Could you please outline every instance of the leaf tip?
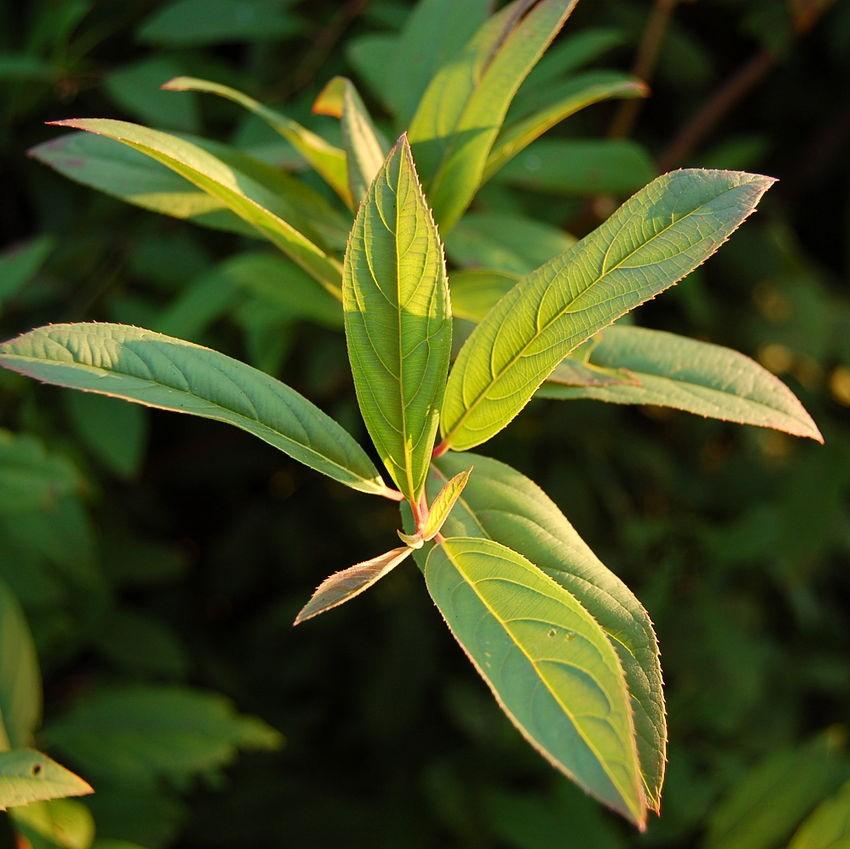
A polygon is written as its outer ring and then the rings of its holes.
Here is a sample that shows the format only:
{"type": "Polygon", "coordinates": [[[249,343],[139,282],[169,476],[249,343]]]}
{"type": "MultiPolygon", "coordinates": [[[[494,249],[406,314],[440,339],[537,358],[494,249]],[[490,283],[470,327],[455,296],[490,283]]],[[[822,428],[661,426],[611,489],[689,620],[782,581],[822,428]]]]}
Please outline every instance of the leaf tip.
{"type": "Polygon", "coordinates": [[[161,85],[159,89],[170,91],[184,91],[188,88],[187,83],[188,78],[184,76],[178,76],[171,79],[161,85]]]}

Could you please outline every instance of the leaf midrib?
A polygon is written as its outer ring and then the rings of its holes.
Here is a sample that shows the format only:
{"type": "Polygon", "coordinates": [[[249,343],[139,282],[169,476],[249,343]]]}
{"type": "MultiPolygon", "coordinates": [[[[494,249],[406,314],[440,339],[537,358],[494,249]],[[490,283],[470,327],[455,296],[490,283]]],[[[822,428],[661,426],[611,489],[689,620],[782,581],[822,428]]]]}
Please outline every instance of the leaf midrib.
{"type": "MultiPolygon", "coordinates": [[[[604,271],[577,295],[542,327],[538,327],[535,333],[523,347],[513,355],[469,405],[450,431],[445,436],[445,441],[450,443],[452,437],[471,414],[486,397],[487,391],[499,381],[505,373],[509,369],[522,357],[527,349],[553,324],[569,312],[572,305],[606,277],[614,272],[636,253],[644,248],[670,229],[727,193],[740,187],[736,186],[717,195],[710,200],[702,203],[665,227],[626,255],[612,267],[604,271]]],[[[605,257],[619,234],[629,222],[629,217],[612,240],[606,251],[605,257]]],[[[466,376],[466,369],[464,369],[464,381],[466,376]]],[[[574,350],[578,343],[569,350],[574,350]]],[[[616,318],[607,323],[612,323],[616,318]]],[[[603,257],[603,268],[605,261],[603,257]]]]}

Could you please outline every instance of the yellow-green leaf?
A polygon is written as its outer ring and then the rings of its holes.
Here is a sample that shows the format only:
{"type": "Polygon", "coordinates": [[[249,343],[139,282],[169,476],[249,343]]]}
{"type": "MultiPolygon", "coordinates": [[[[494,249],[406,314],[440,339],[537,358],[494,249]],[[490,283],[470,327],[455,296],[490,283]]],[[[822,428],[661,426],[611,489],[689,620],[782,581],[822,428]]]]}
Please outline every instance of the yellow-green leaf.
{"type": "Polygon", "coordinates": [[[18,749],[10,751],[0,752],[0,810],[15,806],[24,805],[34,802],[89,794],[93,792],[92,788],[83,780],[45,755],[31,749],[18,749]]]}
{"type": "Polygon", "coordinates": [[[353,205],[348,183],[345,153],[319,136],[288,117],[264,105],[255,99],[231,87],[200,79],[182,76],[168,81],[162,88],[172,91],[194,91],[214,94],[238,104],[264,121],[290,143],[294,148],[334,190],[349,207],[353,205]]]}
{"type": "Polygon", "coordinates": [[[520,281],[493,308],[464,344],[449,376],[441,422],[445,445],[463,451],[487,440],[513,419],[559,362],[577,346],[622,315],[677,282],[712,255],[752,211],[773,180],[766,177],[738,172],[689,169],[666,174],[636,194],[602,225],[578,243],[520,281]]]}
{"type": "Polygon", "coordinates": [[[301,610],[294,621],[296,625],[338,606],[361,594],[385,576],[409,556],[413,549],[405,545],[331,575],[322,582],[315,591],[309,601],[301,610]]]}
{"type": "Polygon", "coordinates": [[[619,660],[600,626],[569,592],[519,554],[491,540],[455,536],[432,548],[424,570],[428,589],[451,630],[509,718],[528,741],[553,765],[590,793],[643,829],[646,817],[646,802],[639,770],[629,696],[619,660]]]}
{"type": "Polygon", "coordinates": [[[438,493],[431,504],[429,514],[422,530],[422,537],[424,541],[430,541],[439,533],[452,510],[463,492],[473,468],[470,466],[447,481],[443,487],[438,493]]]}
{"type": "Polygon", "coordinates": [[[382,459],[402,493],[411,500],[417,500],[426,476],[439,417],[451,347],[451,316],[442,246],[418,180],[407,137],[402,136],[387,158],[358,211],[344,262],[343,301],[346,336],[358,401],[368,429],[382,459]]]}
{"type": "Polygon", "coordinates": [[[343,77],[336,77],[328,83],[314,105],[314,111],[323,114],[330,114],[340,118],[346,152],[349,187],[355,202],[359,204],[365,196],[367,190],[383,164],[389,146],[375,126],[357,90],[351,81],[343,77]]]}

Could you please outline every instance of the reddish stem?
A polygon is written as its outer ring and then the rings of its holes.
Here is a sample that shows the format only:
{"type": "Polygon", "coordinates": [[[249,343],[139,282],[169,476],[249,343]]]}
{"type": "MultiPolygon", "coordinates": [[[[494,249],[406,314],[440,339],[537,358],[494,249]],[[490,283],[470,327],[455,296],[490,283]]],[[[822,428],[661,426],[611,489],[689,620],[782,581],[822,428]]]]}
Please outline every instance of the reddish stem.
{"type": "Polygon", "coordinates": [[[449,446],[447,440],[444,439],[434,448],[432,454],[432,458],[434,459],[438,458],[443,455],[449,450],[449,446]]]}

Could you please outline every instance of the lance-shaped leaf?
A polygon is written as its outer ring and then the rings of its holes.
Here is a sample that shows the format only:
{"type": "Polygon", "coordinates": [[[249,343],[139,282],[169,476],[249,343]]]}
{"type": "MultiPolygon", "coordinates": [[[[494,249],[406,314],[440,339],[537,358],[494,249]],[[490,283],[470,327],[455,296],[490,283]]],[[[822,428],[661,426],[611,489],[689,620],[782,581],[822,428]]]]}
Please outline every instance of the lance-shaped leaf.
{"type": "Polygon", "coordinates": [[[30,749],[18,749],[12,751],[0,752],[0,810],[39,801],[86,795],[93,792],[89,784],[45,755],[30,749]]]}
{"type": "Polygon", "coordinates": [[[0,365],[47,383],[112,396],[156,408],[195,415],[231,424],[256,436],[312,468],[357,490],[386,496],[389,492],[365,452],[341,426],[292,388],[247,365],[208,348],[135,327],[105,323],[49,324],[0,345],[0,365]]]}
{"type": "MultiPolygon", "coordinates": [[[[208,227],[260,238],[261,234],[251,225],[229,210],[226,203],[193,184],[147,155],[107,138],[82,132],[58,137],[30,149],[29,155],[70,179],[141,208],[208,227]]],[[[256,200],[306,235],[333,249],[344,247],[349,226],[342,214],[331,206],[324,198],[301,181],[279,169],[226,145],[195,137],[188,137],[189,141],[220,159],[244,185],[245,176],[266,190],[256,200]]]]}
{"type": "Polygon", "coordinates": [[[412,552],[412,547],[400,547],[331,575],[320,584],[308,602],[298,614],[293,624],[297,625],[305,621],[340,605],[359,595],[371,587],[406,559],[412,552]]]}
{"type": "Polygon", "coordinates": [[[479,187],[488,157],[513,97],[571,12],[576,0],[515,0],[486,22],[468,43],[457,60],[445,64],[431,82],[411,122],[410,135],[418,161],[422,157],[426,187],[438,225],[447,231],[459,219],[479,187]]]}
{"type": "Polygon", "coordinates": [[[359,204],[365,196],[367,190],[383,164],[388,146],[382,135],[376,128],[357,90],[351,81],[343,77],[334,77],[320,94],[313,108],[314,112],[331,115],[340,118],[346,152],[349,187],[355,202],[359,204]]]}
{"type": "Polygon", "coordinates": [[[629,696],[620,663],[605,633],[574,596],[521,555],[492,540],[452,536],[430,552],[425,568],[426,586],[452,632],[494,694],[500,706],[527,740],[549,761],[594,796],[644,829],[646,816],[644,791],[640,775],[629,696]]]}
{"type": "Polygon", "coordinates": [[[748,357],[727,348],[665,332],[636,327],[614,326],[601,331],[598,343],[591,349],[588,364],[606,370],[625,370],[622,379],[579,385],[565,383],[575,375],[561,376],[558,367],[537,393],[542,397],[568,400],[586,398],[622,404],[648,404],[673,408],[712,418],[776,429],[794,435],[823,441],[817,426],[791,391],[772,374],[748,357]]]}
{"type": "Polygon", "coordinates": [[[172,91],[192,91],[214,94],[238,104],[264,121],[287,141],[334,190],[349,207],[353,206],[348,184],[346,160],[344,152],[297,122],[276,111],[265,106],[253,98],[231,87],[200,79],[182,76],[172,79],[163,85],[164,89],[172,91]]]}
{"type": "Polygon", "coordinates": [[[264,204],[269,192],[248,176],[239,174],[219,158],[184,139],[134,124],[110,119],[74,119],[53,123],[83,130],[115,140],[151,157],[222,202],[233,212],[257,230],[301,266],[332,293],[338,295],[340,271],[338,263],[292,226],[268,209],[264,204]]]}
{"type": "Polygon", "coordinates": [[[592,104],[615,98],[629,99],[648,96],[647,85],[632,77],[614,72],[590,72],[578,76],[550,89],[532,113],[506,126],[498,136],[487,159],[482,181],[488,180],[511,159],[551,128],[572,115],[592,104]]]}
{"type": "Polygon", "coordinates": [[[804,821],[789,844],[788,849],[848,849],[850,845],[850,783],[848,781],[836,795],[821,803],[804,821]]]}
{"type": "Polygon", "coordinates": [[[519,282],[488,314],[464,344],[449,377],[441,423],[446,445],[459,451],[486,441],[513,419],[559,362],[579,344],[633,308],[668,288],[710,257],[752,211],[773,180],[766,177],[737,172],[688,169],[661,176],[630,199],[602,225],[575,245],[519,282]]]}
{"type": "Polygon", "coordinates": [[[599,560],[556,505],[534,482],[506,464],[478,455],[449,453],[435,461],[428,482],[428,493],[437,492],[448,478],[475,467],[475,472],[443,527],[445,536],[470,536],[490,538],[520,553],[571,594],[600,625],[620,659],[631,700],[641,770],[649,806],[659,811],[665,769],[667,736],[664,695],[657,640],[648,613],[627,586],[599,560]]]}
{"type": "Polygon", "coordinates": [[[434,498],[430,507],[430,511],[422,531],[422,537],[424,541],[430,541],[440,532],[445,522],[461,495],[468,482],[472,470],[471,466],[457,474],[445,483],[443,487],[434,498]]]}
{"type": "Polygon", "coordinates": [[[42,703],[42,685],[37,655],[31,632],[17,599],[4,583],[0,581],[0,751],[12,748],[22,748],[31,744],[33,734],[41,719],[42,703]]]}
{"type": "Polygon", "coordinates": [[[418,180],[407,138],[402,135],[374,181],[356,217],[344,262],[343,301],[346,336],[358,401],[370,435],[393,479],[406,497],[416,502],[426,477],[444,389],[451,347],[451,318],[442,246],[418,180]]]}

